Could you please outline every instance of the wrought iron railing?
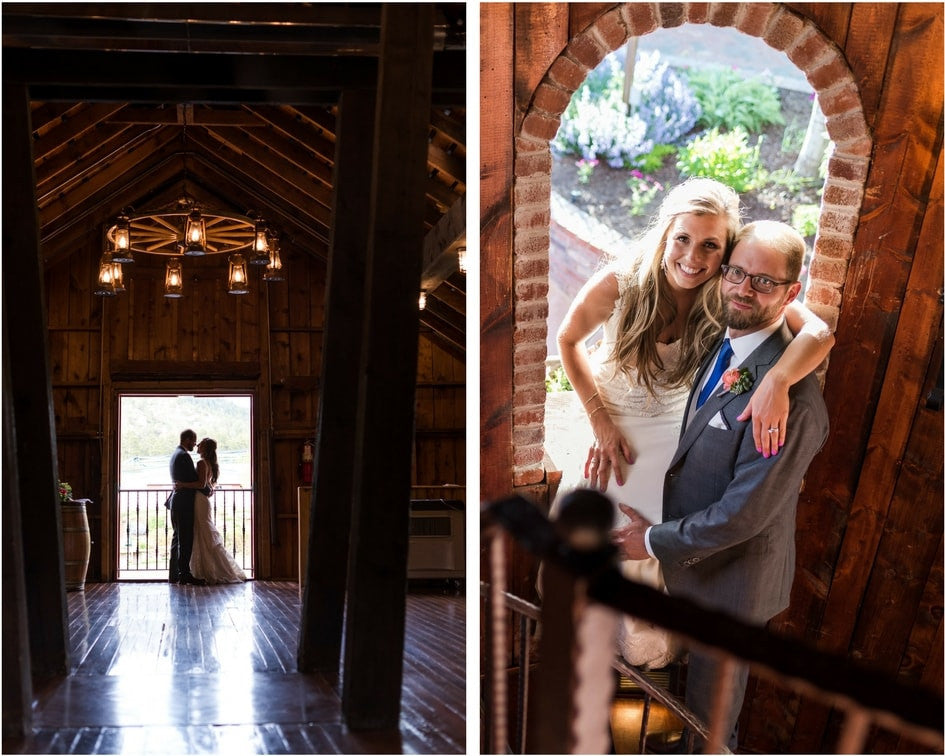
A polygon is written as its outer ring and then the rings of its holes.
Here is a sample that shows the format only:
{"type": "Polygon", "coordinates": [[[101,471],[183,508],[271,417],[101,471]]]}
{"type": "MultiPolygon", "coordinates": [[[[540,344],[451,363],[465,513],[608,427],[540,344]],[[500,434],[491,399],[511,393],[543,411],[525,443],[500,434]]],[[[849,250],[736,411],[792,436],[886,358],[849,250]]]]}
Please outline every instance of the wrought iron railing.
{"type": "MultiPolygon", "coordinates": [[[[118,580],[166,578],[173,532],[169,512],[165,505],[172,488],[150,487],[146,489],[120,489],[118,512],[118,580]]],[[[212,516],[226,548],[249,577],[253,571],[253,519],[254,489],[219,487],[210,497],[212,516]]]]}
{"type": "MultiPolygon", "coordinates": [[[[588,722],[579,722],[580,708],[575,706],[575,691],[590,678],[583,654],[600,643],[576,640],[588,625],[590,611],[595,605],[643,618],[687,638],[690,643],[719,656],[727,666],[738,660],[752,664],[752,671],[793,694],[801,694],[833,707],[844,716],[833,747],[837,753],[862,753],[872,727],[887,730],[940,753],[944,742],[942,697],[856,664],[850,660],[741,622],[625,579],[613,562],[613,547],[580,548],[570,544],[533,504],[518,496],[484,507],[482,541],[488,564],[482,589],[483,609],[482,665],[483,687],[481,746],[482,753],[575,752],[574,733],[588,722]],[[544,581],[544,594],[550,598],[541,609],[507,592],[505,559],[510,538],[555,568],[556,582],[544,581]],[[531,673],[544,668],[550,671],[530,690],[531,673]],[[541,636],[534,654],[531,647],[535,635],[541,636]]],[[[609,661],[604,662],[632,681],[644,696],[642,727],[635,733],[637,750],[619,751],[648,753],[646,718],[651,702],[658,702],[689,729],[689,746],[697,735],[707,740],[707,752],[725,752],[720,724],[728,714],[718,703],[711,723],[699,723],[672,691],[653,683],[653,679],[616,655],[609,661]]],[[[587,542],[589,529],[585,527],[579,541],[587,542]]]]}

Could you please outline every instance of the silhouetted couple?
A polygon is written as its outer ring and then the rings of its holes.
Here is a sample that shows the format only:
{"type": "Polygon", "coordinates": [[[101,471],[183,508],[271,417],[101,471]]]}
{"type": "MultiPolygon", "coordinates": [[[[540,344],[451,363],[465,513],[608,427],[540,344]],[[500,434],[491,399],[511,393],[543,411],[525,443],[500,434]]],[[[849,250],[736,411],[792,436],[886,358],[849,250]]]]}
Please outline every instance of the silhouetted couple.
{"type": "Polygon", "coordinates": [[[205,438],[198,444],[195,431],[188,429],[181,432],[180,443],[171,456],[170,473],[175,487],[170,499],[170,509],[173,531],[169,569],[169,583],[200,585],[246,581],[246,576],[231,554],[226,549],[213,521],[209,498],[219,477],[219,469],[216,452],[217,444],[213,439],[205,438]],[[200,459],[195,467],[190,453],[196,446],[200,459]]]}

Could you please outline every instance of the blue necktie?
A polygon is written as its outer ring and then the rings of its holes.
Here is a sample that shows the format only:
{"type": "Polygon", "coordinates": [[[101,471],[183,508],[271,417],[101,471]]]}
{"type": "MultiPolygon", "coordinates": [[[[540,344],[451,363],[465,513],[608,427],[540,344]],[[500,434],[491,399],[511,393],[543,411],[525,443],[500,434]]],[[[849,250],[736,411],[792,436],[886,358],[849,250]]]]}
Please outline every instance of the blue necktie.
{"type": "Polygon", "coordinates": [[[712,393],[729,364],[733,351],[729,339],[725,338],[723,342],[711,374],[700,392],[696,405],[697,409],[701,407],[712,393]]]}

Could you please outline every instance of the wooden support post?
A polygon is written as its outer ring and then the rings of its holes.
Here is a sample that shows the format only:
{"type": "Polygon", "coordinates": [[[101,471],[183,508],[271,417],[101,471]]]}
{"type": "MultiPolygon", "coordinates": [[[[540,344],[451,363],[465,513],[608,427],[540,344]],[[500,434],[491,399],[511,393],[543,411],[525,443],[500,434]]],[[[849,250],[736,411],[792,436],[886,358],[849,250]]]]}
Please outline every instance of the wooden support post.
{"type": "Polygon", "coordinates": [[[299,645],[298,670],[337,673],[341,652],[352,498],[354,481],[352,463],[355,455],[359,376],[364,317],[365,286],[364,275],[369,230],[364,215],[371,184],[373,128],[376,92],[372,90],[344,91],[340,101],[335,155],[334,198],[328,277],[322,377],[312,492],[311,525],[307,537],[309,541],[299,645]]]}
{"type": "MultiPolygon", "coordinates": [[[[5,83],[3,91],[3,194],[2,269],[4,312],[15,318],[15,322],[3,321],[10,363],[9,383],[4,382],[4,391],[13,397],[13,429],[17,451],[17,468],[13,472],[18,490],[31,498],[21,512],[24,569],[32,674],[40,679],[66,673],[68,658],[63,556],[57,489],[57,464],[55,450],[55,428],[50,378],[42,274],[40,263],[27,89],[22,86],[5,83]]],[[[4,498],[3,507],[12,505],[4,498]]]]}
{"type": "Polygon", "coordinates": [[[354,502],[347,602],[342,709],[346,724],[353,729],[381,729],[399,725],[406,595],[408,531],[419,321],[418,301],[424,231],[423,220],[428,128],[430,113],[434,6],[420,4],[383,7],[379,72],[374,141],[374,157],[365,299],[366,321],[357,425],[354,502]]]}

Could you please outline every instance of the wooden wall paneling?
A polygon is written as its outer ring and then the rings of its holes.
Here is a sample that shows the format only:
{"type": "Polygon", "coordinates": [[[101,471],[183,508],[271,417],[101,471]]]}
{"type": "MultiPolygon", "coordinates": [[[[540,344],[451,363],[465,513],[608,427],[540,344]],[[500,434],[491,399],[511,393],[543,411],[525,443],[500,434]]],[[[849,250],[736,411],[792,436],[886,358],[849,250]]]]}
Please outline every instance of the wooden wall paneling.
{"type": "Polygon", "coordinates": [[[324,325],[323,354],[318,366],[320,380],[310,526],[308,534],[308,556],[298,654],[298,669],[303,672],[318,670],[337,675],[341,657],[345,596],[348,570],[350,526],[354,488],[353,462],[356,451],[356,427],[365,309],[351,305],[364,300],[364,268],[366,263],[369,225],[360,217],[365,197],[369,196],[373,163],[373,131],[376,91],[348,90],[340,96],[333,180],[334,191],[329,263],[326,270],[325,291],[315,317],[324,325]]]}
{"type": "Polygon", "coordinates": [[[404,636],[410,486],[419,326],[417,291],[422,271],[424,196],[428,132],[432,90],[433,5],[383,6],[374,136],[374,168],[371,186],[368,254],[366,261],[366,309],[355,461],[355,496],[352,517],[341,712],[351,729],[380,729],[397,726],[399,720],[404,636]],[[386,461],[385,476],[376,475],[375,465],[380,458],[386,461]]]}
{"type": "MultiPolygon", "coordinates": [[[[878,109],[897,27],[898,3],[850,3],[850,19],[849,32],[844,49],[845,56],[857,81],[861,101],[866,122],[871,128],[875,123],[878,109]]],[[[839,14],[839,9],[833,12],[839,14]]]]}
{"type": "Polygon", "coordinates": [[[3,83],[4,128],[2,137],[3,239],[2,272],[5,315],[15,314],[15,327],[5,329],[4,336],[11,357],[5,390],[13,395],[13,427],[6,429],[4,440],[30,450],[29,458],[17,457],[17,469],[4,471],[13,474],[20,494],[30,496],[30,503],[20,511],[32,673],[42,679],[65,673],[68,667],[67,624],[58,499],[56,488],[55,428],[48,358],[42,272],[39,257],[37,216],[33,200],[34,175],[32,161],[27,88],[3,83]]]}
{"type": "MultiPolygon", "coordinates": [[[[570,3],[514,3],[515,45],[514,80],[515,112],[514,128],[516,133],[535,91],[550,66],[568,42],[570,3]]],[[[512,131],[504,137],[511,143],[512,131]]]]}
{"type": "Polygon", "coordinates": [[[261,369],[254,398],[254,437],[257,464],[253,473],[254,477],[253,484],[256,491],[254,505],[254,565],[256,577],[268,579],[271,575],[271,514],[274,504],[275,487],[273,478],[274,460],[274,442],[271,409],[271,370],[270,366],[271,326],[270,314],[272,298],[271,287],[266,287],[261,296],[261,307],[259,333],[259,358],[261,369]]]}
{"type": "Polygon", "coordinates": [[[484,500],[496,499],[510,494],[512,487],[512,412],[508,388],[513,385],[512,357],[513,353],[512,270],[512,235],[513,127],[514,97],[513,93],[514,13],[512,5],[507,3],[488,3],[480,5],[480,36],[483,60],[490,62],[481,70],[480,111],[491,116],[480,121],[480,215],[481,268],[480,273],[480,374],[483,378],[480,389],[480,473],[481,495],[484,500]]]}

